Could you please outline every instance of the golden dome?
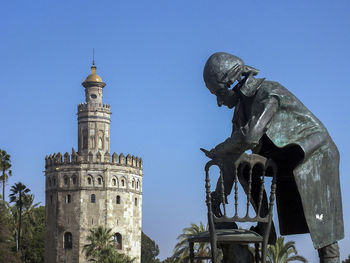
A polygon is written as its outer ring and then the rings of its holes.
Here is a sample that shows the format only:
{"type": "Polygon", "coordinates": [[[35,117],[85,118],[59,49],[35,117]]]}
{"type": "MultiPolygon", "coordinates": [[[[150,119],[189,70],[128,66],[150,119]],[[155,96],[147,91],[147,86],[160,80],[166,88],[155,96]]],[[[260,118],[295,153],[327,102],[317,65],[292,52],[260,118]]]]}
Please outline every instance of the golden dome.
{"type": "Polygon", "coordinates": [[[93,65],[91,68],[91,74],[88,76],[87,77],[84,82],[101,82],[101,83],[103,82],[101,77],[100,76],[96,74],[96,66],[93,65]]]}

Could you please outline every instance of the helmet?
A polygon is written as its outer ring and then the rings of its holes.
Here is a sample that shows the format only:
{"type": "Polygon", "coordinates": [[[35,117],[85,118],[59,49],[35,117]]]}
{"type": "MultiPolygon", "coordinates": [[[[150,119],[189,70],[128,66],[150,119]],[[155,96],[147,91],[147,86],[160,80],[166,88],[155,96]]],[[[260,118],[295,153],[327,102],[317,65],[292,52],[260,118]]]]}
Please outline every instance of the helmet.
{"type": "Polygon", "coordinates": [[[249,74],[256,75],[259,71],[251,67],[244,64],[243,60],[235,56],[228,53],[222,52],[217,52],[210,56],[205,65],[203,73],[203,77],[207,87],[214,94],[218,89],[229,88],[236,80],[240,80],[241,76],[245,76],[249,74]]]}

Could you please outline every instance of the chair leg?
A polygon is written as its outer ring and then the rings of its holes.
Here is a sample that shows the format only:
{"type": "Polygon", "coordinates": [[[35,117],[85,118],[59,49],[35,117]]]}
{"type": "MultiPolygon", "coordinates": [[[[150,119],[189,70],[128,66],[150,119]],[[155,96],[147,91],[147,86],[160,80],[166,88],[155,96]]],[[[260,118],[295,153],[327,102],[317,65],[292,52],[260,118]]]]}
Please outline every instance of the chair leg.
{"type": "Polygon", "coordinates": [[[193,242],[189,242],[190,254],[190,262],[193,263],[194,263],[194,243],[193,242]]]}
{"type": "Polygon", "coordinates": [[[259,250],[260,244],[258,243],[253,244],[255,245],[255,262],[258,263],[260,262],[260,255],[259,250]]]}
{"type": "Polygon", "coordinates": [[[264,263],[266,262],[267,250],[267,240],[264,240],[263,244],[262,242],[262,251],[261,262],[264,263]]]}

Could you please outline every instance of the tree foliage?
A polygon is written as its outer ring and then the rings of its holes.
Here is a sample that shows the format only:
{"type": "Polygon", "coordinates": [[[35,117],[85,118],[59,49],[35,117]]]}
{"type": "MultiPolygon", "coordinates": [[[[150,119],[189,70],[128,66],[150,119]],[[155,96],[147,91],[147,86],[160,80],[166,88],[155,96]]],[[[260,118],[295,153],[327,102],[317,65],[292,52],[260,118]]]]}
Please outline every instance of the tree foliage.
{"type": "Polygon", "coordinates": [[[141,244],[141,263],[152,263],[159,262],[159,260],[155,258],[159,255],[159,248],[157,244],[149,237],[143,232],[142,231],[141,244]]]}
{"type": "Polygon", "coordinates": [[[44,263],[44,251],[45,229],[45,206],[36,207],[37,203],[29,206],[25,211],[23,215],[23,226],[22,245],[22,249],[21,253],[23,262],[30,263],[44,263]]]}
{"type": "Polygon", "coordinates": [[[343,260],[342,263],[350,263],[350,256],[349,254],[348,258],[343,260]]]}
{"type": "Polygon", "coordinates": [[[22,183],[18,183],[11,187],[10,201],[15,204],[11,206],[4,201],[0,201],[0,263],[7,262],[40,263],[44,263],[45,223],[45,206],[38,207],[39,203],[34,203],[34,196],[29,193],[29,189],[25,187],[22,183]]]}
{"type": "Polygon", "coordinates": [[[268,246],[267,257],[267,263],[285,263],[293,261],[307,262],[307,261],[304,257],[297,254],[297,252],[294,241],[290,241],[286,243],[284,243],[284,238],[280,236],[281,237],[278,237],[275,245],[270,245],[268,246]]]}
{"type": "MultiPolygon", "coordinates": [[[[192,223],[191,222],[191,226],[183,229],[183,233],[181,234],[177,237],[178,243],[175,245],[173,257],[172,258],[177,262],[185,263],[186,262],[190,262],[190,250],[188,241],[187,241],[190,236],[196,235],[207,230],[203,223],[201,221],[199,225],[192,223]]],[[[194,253],[198,256],[207,256],[210,252],[210,248],[209,244],[203,243],[196,243],[194,247],[194,253]]]]}
{"type": "Polygon", "coordinates": [[[17,220],[18,226],[16,230],[17,232],[17,252],[21,247],[21,239],[22,219],[22,214],[24,203],[25,196],[30,190],[25,185],[20,182],[15,184],[15,185],[11,187],[10,202],[10,203],[14,203],[18,213],[18,222],[17,220]]]}
{"type": "Polygon", "coordinates": [[[6,182],[8,179],[8,177],[12,175],[11,170],[10,171],[11,166],[10,155],[4,150],[0,149],[0,168],[2,175],[1,173],[0,179],[2,182],[3,186],[3,190],[2,195],[3,201],[5,201],[5,186],[6,182]]]}
{"type": "Polygon", "coordinates": [[[0,256],[0,263],[8,263],[10,262],[15,263],[20,262],[13,248],[15,248],[15,242],[12,235],[11,230],[11,215],[9,211],[8,206],[4,201],[0,201],[0,256]]]}
{"type": "Polygon", "coordinates": [[[85,256],[89,262],[110,263],[131,263],[135,260],[123,254],[118,253],[116,249],[116,244],[113,238],[112,230],[104,228],[103,226],[99,226],[98,228],[90,230],[90,233],[87,239],[89,243],[83,246],[83,253],[85,253],[85,256]]]}

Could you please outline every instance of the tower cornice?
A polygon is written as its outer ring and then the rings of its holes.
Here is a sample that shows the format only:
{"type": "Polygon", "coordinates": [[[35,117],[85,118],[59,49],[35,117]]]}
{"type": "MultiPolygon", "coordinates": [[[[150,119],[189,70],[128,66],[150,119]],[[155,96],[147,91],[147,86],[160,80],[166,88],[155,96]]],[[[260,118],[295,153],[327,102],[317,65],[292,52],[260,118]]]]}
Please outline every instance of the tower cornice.
{"type": "Polygon", "coordinates": [[[106,83],[102,82],[88,81],[84,81],[83,83],[82,81],[82,86],[83,84],[84,88],[95,87],[99,87],[104,88],[106,85],[106,83]]]}

